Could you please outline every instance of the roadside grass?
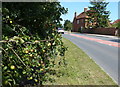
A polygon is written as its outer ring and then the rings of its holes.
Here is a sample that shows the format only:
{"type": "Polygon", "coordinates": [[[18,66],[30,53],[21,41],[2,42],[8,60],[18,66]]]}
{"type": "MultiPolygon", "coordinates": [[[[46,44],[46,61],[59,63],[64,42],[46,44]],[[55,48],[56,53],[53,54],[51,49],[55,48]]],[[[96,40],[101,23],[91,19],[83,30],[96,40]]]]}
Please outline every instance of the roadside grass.
{"type": "MultiPolygon", "coordinates": [[[[1,51],[2,45],[0,43],[0,65],[2,65],[2,49],[1,51]]],[[[1,84],[2,82],[2,67],[0,67],[0,87],[3,85],[1,84]]]]}
{"type": "MultiPolygon", "coordinates": [[[[91,59],[90,58],[89,56],[74,44],[70,41],[64,38],[63,37],[63,41],[66,47],[67,45],[68,49],[68,50],[65,55],[66,64],[68,65],[64,66],[66,65],[58,65],[54,68],[57,70],[57,74],[53,76],[54,75],[50,75],[52,79],[53,77],[55,81],[52,82],[48,82],[44,84],[47,85],[117,85],[98,65],[91,59]]],[[[57,60],[56,61],[57,63],[57,60]]]]}

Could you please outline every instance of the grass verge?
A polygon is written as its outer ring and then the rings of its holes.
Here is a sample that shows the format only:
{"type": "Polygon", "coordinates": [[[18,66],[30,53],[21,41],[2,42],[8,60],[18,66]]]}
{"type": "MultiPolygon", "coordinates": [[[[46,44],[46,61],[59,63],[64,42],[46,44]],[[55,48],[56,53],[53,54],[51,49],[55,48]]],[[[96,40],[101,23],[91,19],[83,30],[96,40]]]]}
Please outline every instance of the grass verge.
{"type": "Polygon", "coordinates": [[[68,51],[66,52],[65,57],[67,65],[65,66],[55,66],[56,70],[60,71],[60,74],[58,71],[57,75],[52,76],[52,75],[50,76],[55,79],[55,81],[51,83],[51,82],[46,83],[46,85],[116,85],[110,77],[96,64],[93,60],[89,58],[90,57],[83,52],[83,51],[70,41],[64,38],[63,37],[63,41],[65,45],[66,46],[68,47],[68,51]]]}

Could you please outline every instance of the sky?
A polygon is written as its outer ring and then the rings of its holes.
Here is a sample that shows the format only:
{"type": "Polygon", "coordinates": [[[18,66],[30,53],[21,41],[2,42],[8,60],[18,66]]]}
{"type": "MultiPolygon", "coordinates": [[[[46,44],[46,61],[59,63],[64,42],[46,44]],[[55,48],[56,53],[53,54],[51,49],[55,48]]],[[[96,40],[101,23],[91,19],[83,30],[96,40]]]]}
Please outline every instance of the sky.
{"type": "MultiPolygon", "coordinates": [[[[64,20],[68,20],[67,19],[71,21],[72,22],[74,17],[74,13],[77,12],[77,16],[78,15],[82,12],[84,11],[84,7],[86,7],[91,6],[89,2],[61,2],[61,5],[66,8],[68,8],[68,13],[64,15],[61,16],[62,19],[63,17],[63,21],[60,22],[63,24],[64,24],[64,20]]],[[[118,19],[118,2],[109,2],[109,4],[107,6],[107,11],[110,11],[110,16],[109,17],[112,22],[113,22],[118,19]]]]}

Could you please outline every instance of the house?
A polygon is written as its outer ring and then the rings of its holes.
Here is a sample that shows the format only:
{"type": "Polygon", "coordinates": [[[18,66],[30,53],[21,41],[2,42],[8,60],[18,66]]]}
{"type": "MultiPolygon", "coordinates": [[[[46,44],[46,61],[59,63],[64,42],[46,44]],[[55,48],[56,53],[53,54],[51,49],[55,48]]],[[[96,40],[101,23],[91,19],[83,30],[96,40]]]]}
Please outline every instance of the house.
{"type": "Polygon", "coordinates": [[[72,31],[75,32],[79,31],[80,29],[85,28],[87,27],[88,23],[86,22],[88,18],[87,14],[85,12],[89,11],[91,11],[86,9],[88,8],[84,8],[84,12],[80,13],[78,16],[76,12],[74,14],[73,24],[73,28],[72,31]]]}
{"type": "Polygon", "coordinates": [[[117,19],[117,20],[112,23],[112,24],[116,24],[116,23],[120,22],[120,19],[117,19]]]}
{"type": "MultiPolygon", "coordinates": [[[[86,28],[90,28],[91,24],[92,26],[96,25],[96,22],[92,23],[88,20],[90,17],[88,17],[87,12],[90,12],[91,15],[96,13],[92,10],[88,10],[88,8],[84,8],[84,11],[78,15],[77,14],[75,11],[74,16],[73,23],[73,27],[72,31],[75,32],[81,31],[82,29],[86,28]]],[[[108,19],[107,23],[108,21],[108,26],[111,27],[110,21],[108,19]]],[[[96,20],[98,19],[94,18],[92,19],[96,20]]]]}

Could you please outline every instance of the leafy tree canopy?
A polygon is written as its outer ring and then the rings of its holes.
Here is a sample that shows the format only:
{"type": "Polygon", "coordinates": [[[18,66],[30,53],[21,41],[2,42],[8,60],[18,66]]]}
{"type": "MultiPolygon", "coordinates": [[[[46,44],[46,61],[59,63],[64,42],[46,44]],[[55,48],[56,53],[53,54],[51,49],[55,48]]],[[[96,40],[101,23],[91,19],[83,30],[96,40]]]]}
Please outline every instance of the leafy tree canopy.
{"type": "Polygon", "coordinates": [[[64,25],[64,29],[68,31],[71,30],[72,30],[72,24],[70,20],[65,20],[64,25]]]}
{"type": "Polygon", "coordinates": [[[120,22],[113,24],[112,26],[116,28],[119,28],[120,30],[120,22]]]}
{"type": "MultiPolygon", "coordinates": [[[[47,35],[46,31],[47,32],[49,32],[50,28],[49,30],[48,27],[53,25],[56,26],[56,24],[60,22],[63,19],[59,17],[63,14],[67,13],[67,9],[65,9],[65,8],[61,6],[59,2],[51,2],[53,3],[44,2],[40,3],[42,2],[34,2],[30,3],[32,2],[27,3],[23,2],[20,3],[16,2],[17,3],[13,2],[15,3],[3,3],[3,14],[5,18],[8,17],[7,14],[8,16],[9,14],[9,18],[8,18],[9,22],[10,20],[14,23],[18,24],[25,27],[30,30],[29,34],[34,34],[38,33],[41,37],[46,37],[47,35]]],[[[4,21],[3,23],[5,23],[4,21]]],[[[3,33],[4,35],[4,32],[3,33]]]]}
{"type": "MultiPolygon", "coordinates": [[[[3,30],[2,36],[2,40],[0,43],[3,42],[2,47],[0,47],[3,51],[2,52],[3,59],[2,57],[2,83],[3,87],[18,87],[16,86],[24,87],[24,86],[29,84],[29,86],[36,85],[41,85],[45,82],[50,80],[50,78],[47,74],[52,74],[52,72],[54,73],[53,67],[56,65],[55,60],[59,54],[59,56],[64,56],[65,52],[68,49],[63,45],[61,34],[58,34],[55,28],[59,23],[62,19],[60,18],[61,14],[63,14],[67,13],[67,9],[61,6],[59,2],[32,2],[4,2],[2,4],[2,32],[3,30]]],[[[57,60],[58,64],[61,64],[63,58],[64,61],[66,59],[62,57],[61,58],[57,60]]]]}
{"type": "Polygon", "coordinates": [[[109,3],[104,1],[105,0],[91,0],[90,3],[92,6],[89,6],[90,11],[88,11],[86,12],[89,17],[89,23],[91,23],[93,24],[88,27],[94,27],[92,28],[96,27],[94,28],[103,27],[107,27],[108,25],[109,20],[109,16],[110,12],[105,10],[107,9],[106,8],[109,3]]]}

